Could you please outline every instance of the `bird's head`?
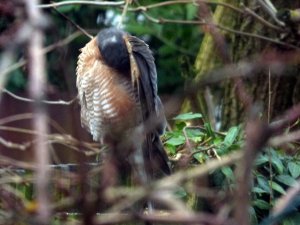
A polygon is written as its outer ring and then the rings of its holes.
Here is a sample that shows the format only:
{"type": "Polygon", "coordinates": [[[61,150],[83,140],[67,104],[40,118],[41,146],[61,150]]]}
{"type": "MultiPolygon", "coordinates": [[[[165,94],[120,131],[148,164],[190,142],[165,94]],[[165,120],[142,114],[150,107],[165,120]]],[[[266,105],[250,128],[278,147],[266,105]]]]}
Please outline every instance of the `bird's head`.
{"type": "Polygon", "coordinates": [[[108,28],[102,30],[98,33],[96,38],[98,47],[103,59],[107,65],[117,70],[122,72],[127,71],[130,69],[130,64],[128,51],[124,40],[124,36],[128,34],[123,31],[115,28],[108,28]]]}

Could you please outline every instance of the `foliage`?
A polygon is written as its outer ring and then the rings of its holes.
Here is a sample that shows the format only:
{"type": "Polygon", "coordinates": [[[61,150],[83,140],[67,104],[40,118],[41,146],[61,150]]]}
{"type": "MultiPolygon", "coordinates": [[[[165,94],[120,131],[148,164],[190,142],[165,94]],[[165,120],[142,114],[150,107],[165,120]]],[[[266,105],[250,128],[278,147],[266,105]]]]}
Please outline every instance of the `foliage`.
{"type": "MultiPolygon", "coordinates": [[[[175,121],[174,130],[167,132],[164,137],[165,142],[165,146],[171,156],[175,158],[181,154],[192,154],[194,160],[191,161],[191,165],[203,164],[213,158],[221,158],[225,155],[242,149],[244,144],[244,136],[242,126],[235,126],[230,128],[227,132],[221,133],[212,130],[210,124],[205,121],[201,121],[203,125],[195,126],[189,126],[190,122],[195,119],[202,119],[202,115],[198,113],[184,113],[173,118],[175,121]]],[[[280,149],[276,149],[268,147],[260,154],[256,160],[255,169],[253,172],[253,180],[251,212],[253,225],[266,218],[275,204],[278,198],[286,194],[286,190],[296,184],[297,180],[300,176],[300,167],[299,156],[289,155],[280,149]]],[[[235,176],[234,167],[230,167],[226,166],[210,174],[210,188],[218,188],[220,192],[225,190],[234,191],[235,176]]],[[[294,215],[286,218],[283,223],[286,225],[296,225],[299,221],[300,213],[294,213],[294,215]]]]}
{"type": "MultiPolygon", "coordinates": [[[[175,89],[181,89],[184,81],[184,77],[189,76],[193,73],[193,64],[201,39],[200,31],[192,26],[183,26],[179,24],[158,24],[150,21],[140,12],[134,12],[128,11],[126,15],[126,22],[124,28],[127,31],[144,39],[149,45],[155,56],[157,66],[159,91],[166,93],[173,91],[175,89]]],[[[54,9],[46,9],[45,12],[51,21],[51,25],[47,31],[46,36],[46,46],[55,43],[78,30],[60,14],[61,13],[93,35],[96,35],[98,31],[104,27],[117,26],[122,13],[122,9],[114,7],[103,8],[87,5],[78,5],[74,4],[61,7],[54,9]]],[[[56,51],[50,52],[47,56],[47,69],[48,79],[51,84],[60,90],[65,91],[72,90],[72,85],[74,84],[76,63],[80,48],[88,42],[88,38],[82,35],[67,46],[63,46],[56,51]]],[[[149,15],[160,18],[193,19],[196,15],[196,7],[191,4],[182,5],[180,4],[174,4],[166,7],[148,11],[149,15]]],[[[8,89],[13,91],[25,89],[27,78],[26,74],[27,70],[23,68],[12,73],[9,78],[8,89]]],[[[20,51],[17,59],[22,59],[27,52],[20,51]]],[[[0,21],[0,29],[7,23],[0,21]]],[[[149,5],[159,1],[146,1],[149,5]]],[[[131,7],[138,7],[134,3],[131,7]]]]}

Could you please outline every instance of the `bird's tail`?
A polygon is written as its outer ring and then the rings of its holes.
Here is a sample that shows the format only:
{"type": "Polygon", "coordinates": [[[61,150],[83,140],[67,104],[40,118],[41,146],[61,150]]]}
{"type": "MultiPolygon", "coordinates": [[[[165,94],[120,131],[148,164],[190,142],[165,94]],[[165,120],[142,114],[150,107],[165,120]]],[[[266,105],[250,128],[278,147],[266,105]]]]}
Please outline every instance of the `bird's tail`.
{"type": "Polygon", "coordinates": [[[149,136],[146,141],[147,142],[144,151],[144,156],[147,174],[148,173],[152,179],[156,179],[162,176],[166,175],[170,175],[171,173],[170,163],[167,155],[164,149],[163,145],[161,141],[158,133],[156,131],[156,133],[149,135],[149,136]]]}

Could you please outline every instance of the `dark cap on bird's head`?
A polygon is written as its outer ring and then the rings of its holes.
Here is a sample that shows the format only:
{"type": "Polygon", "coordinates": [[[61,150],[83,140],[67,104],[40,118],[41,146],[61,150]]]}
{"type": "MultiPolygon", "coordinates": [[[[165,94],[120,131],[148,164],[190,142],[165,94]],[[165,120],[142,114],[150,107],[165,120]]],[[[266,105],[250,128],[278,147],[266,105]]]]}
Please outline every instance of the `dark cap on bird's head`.
{"type": "Polygon", "coordinates": [[[128,51],[124,40],[124,36],[128,34],[127,33],[123,31],[116,28],[108,28],[102,30],[98,33],[96,38],[98,47],[103,58],[106,64],[111,67],[119,71],[120,71],[124,72],[129,70],[130,68],[130,64],[128,51]]]}

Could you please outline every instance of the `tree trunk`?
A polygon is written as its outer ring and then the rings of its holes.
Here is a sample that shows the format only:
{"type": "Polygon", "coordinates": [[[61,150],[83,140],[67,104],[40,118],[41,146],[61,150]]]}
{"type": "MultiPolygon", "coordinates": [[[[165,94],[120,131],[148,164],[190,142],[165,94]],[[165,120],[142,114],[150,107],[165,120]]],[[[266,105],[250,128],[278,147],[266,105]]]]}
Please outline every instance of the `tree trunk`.
{"type": "MultiPolygon", "coordinates": [[[[251,74],[251,76],[243,79],[245,86],[245,91],[250,95],[255,102],[259,102],[263,107],[263,116],[268,119],[272,119],[281,114],[285,110],[300,101],[300,69],[299,65],[291,65],[284,73],[279,76],[269,72],[269,68],[264,68],[259,72],[251,74]]],[[[214,126],[214,111],[217,107],[221,109],[220,114],[221,114],[222,128],[226,128],[241,123],[245,118],[245,106],[241,102],[236,91],[236,85],[233,80],[227,78],[215,85],[210,86],[206,91],[198,89],[194,96],[187,98],[183,107],[183,111],[199,111],[208,116],[214,126]],[[209,92],[211,92],[213,97],[213,106],[209,99],[209,92]]],[[[271,49],[277,52],[286,53],[290,51],[285,47],[277,45],[264,40],[243,35],[238,35],[231,32],[223,32],[228,48],[228,52],[233,63],[237,63],[242,60],[250,60],[271,49]]],[[[251,16],[238,13],[229,8],[218,5],[214,12],[214,22],[232,29],[253,34],[257,34],[278,40],[281,34],[277,31],[267,27],[251,16]]],[[[224,61],[220,60],[220,55],[214,44],[211,34],[206,33],[200,48],[195,64],[197,75],[195,79],[196,82],[200,81],[208,72],[219,68],[224,65],[224,61]]],[[[246,6],[252,9],[259,15],[273,23],[269,16],[264,13],[258,6],[256,1],[226,1],[222,1],[239,7],[242,3],[246,6]]],[[[296,3],[292,0],[277,0],[275,6],[277,9],[284,8],[293,8],[300,7],[300,2],[296,3]]]]}

